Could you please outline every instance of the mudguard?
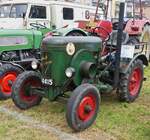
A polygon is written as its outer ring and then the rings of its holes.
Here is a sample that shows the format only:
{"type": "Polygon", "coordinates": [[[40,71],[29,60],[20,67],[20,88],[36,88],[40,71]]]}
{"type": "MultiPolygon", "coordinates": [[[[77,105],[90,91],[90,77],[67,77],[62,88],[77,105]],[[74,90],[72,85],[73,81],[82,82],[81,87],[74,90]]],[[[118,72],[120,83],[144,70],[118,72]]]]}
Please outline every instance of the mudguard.
{"type": "Polygon", "coordinates": [[[141,60],[143,63],[143,65],[148,66],[149,64],[147,59],[145,55],[143,54],[138,54],[134,56],[134,57],[130,62],[127,67],[120,70],[122,74],[123,73],[126,73],[134,61],[137,59],[141,60]]]}
{"type": "Polygon", "coordinates": [[[62,28],[58,30],[57,29],[57,34],[60,36],[67,36],[72,32],[78,32],[82,34],[84,36],[88,36],[88,32],[85,31],[79,28],[62,28]]]}

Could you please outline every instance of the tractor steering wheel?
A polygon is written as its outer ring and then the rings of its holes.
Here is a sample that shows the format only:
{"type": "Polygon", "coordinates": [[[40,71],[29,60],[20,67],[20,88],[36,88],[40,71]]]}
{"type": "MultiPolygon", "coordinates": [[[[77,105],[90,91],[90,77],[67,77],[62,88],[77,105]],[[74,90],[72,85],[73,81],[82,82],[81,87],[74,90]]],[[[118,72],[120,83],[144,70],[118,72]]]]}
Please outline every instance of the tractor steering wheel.
{"type": "Polygon", "coordinates": [[[105,41],[106,41],[110,39],[110,35],[111,35],[105,28],[101,26],[98,26],[94,28],[93,31],[94,35],[96,33],[95,30],[97,29],[101,29],[106,33],[108,37],[107,38],[103,35],[102,35],[99,37],[106,38],[105,41]]]}
{"type": "Polygon", "coordinates": [[[47,27],[39,23],[30,23],[30,26],[37,29],[46,29],[47,27]]]}

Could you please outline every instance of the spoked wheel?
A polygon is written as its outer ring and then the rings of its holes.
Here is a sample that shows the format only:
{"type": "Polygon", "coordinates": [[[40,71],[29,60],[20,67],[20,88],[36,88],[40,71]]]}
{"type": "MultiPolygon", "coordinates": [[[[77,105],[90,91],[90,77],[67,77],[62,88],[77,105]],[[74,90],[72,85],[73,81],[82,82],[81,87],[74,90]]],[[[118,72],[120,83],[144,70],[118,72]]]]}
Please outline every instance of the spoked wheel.
{"type": "Polygon", "coordinates": [[[4,64],[0,69],[0,99],[2,100],[7,99],[11,97],[12,90],[11,87],[12,89],[12,84],[13,84],[17,77],[22,71],[21,69],[17,67],[10,64],[4,64]]]}
{"type": "Polygon", "coordinates": [[[74,130],[77,131],[81,131],[91,126],[95,120],[96,119],[99,108],[100,100],[100,96],[99,92],[96,87],[93,86],[89,84],[84,84],[78,87],[73,91],[72,95],[69,100],[67,106],[66,118],[69,126],[74,130]]]}
{"type": "Polygon", "coordinates": [[[40,88],[42,84],[41,81],[41,79],[38,73],[37,72],[29,71],[30,72],[25,72],[19,75],[16,80],[12,88],[12,97],[13,101],[17,107],[19,107],[21,109],[27,109],[32,107],[33,106],[37,105],[41,102],[42,98],[42,97],[33,92],[33,88],[40,88]]]}
{"type": "Polygon", "coordinates": [[[132,102],[138,97],[142,86],[143,80],[143,64],[141,60],[136,60],[132,63],[131,67],[128,70],[126,74],[122,74],[121,77],[119,91],[119,97],[121,101],[132,102]]]}

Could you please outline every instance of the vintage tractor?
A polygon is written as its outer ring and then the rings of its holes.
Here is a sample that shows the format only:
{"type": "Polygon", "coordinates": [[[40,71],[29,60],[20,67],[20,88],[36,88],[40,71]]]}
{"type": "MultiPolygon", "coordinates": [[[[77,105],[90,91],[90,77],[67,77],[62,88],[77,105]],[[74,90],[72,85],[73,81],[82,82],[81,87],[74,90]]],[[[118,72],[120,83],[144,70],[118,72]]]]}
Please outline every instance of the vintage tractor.
{"type": "MultiPolygon", "coordinates": [[[[66,118],[69,126],[76,131],[80,131],[85,129],[92,125],[96,118],[100,105],[101,93],[108,93],[112,91],[112,90],[116,90],[118,96],[120,100],[128,102],[133,102],[138,96],[140,92],[144,78],[143,73],[143,65],[147,66],[148,62],[145,55],[142,54],[142,52],[136,52],[135,47],[122,42],[122,23],[123,19],[120,17],[120,22],[118,32],[118,36],[117,40],[110,37],[112,42],[110,46],[108,44],[109,52],[107,55],[100,55],[103,49],[102,40],[98,37],[48,37],[43,40],[41,50],[41,64],[36,59],[34,63],[32,63],[32,67],[36,67],[38,71],[26,71],[20,74],[17,78],[13,85],[12,90],[12,99],[16,106],[23,110],[28,109],[36,105],[40,104],[42,97],[46,97],[51,101],[61,98],[69,98],[67,103],[66,118]]],[[[124,10],[124,5],[122,2],[120,8],[124,10]]],[[[122,18],[122,12],[120,12],[122,18]]]]}
{"type": "MultiPolygon", "coordinates": [[[[142,0],[134,1],[136,0],[130,0],[132,1],[128,1],[127,4],[130,3],[132,5],[133,9],[132,14],[131,13],[130,17],[126,17],[126,20],[124,20],[123,26],[125,33],[126,31],[129,35],[128,45],[129,44],[133,44],[144,43],[142,42],[146,43],[149,43],[150,41],[150,40],[145,39],[145,36],[147,36],[147,33],[148,31],[150,36],[150,19],[149,19],[146,17],[144,17],[143,12],[144,9],[142,4],[142,0]],[[137,14],[136,9],[136,4],[140,5],[139,6],[139,11],[137,14]]],[[[118,26],[118,22],[114,22],[113,25],[113,29],[116,30],[117,30],[118,26]]],[[[145,48],[147,45],[148,44],[145,44],[145,48]]],[[[149,55],[148,58],[149,60],[149,55]]]]}
{"type": "Polygon", "coordinates": [[[0,65],[1,63],[0,70],[0,99],[6,99],[10,97],[11,95],[11,88],[12,84],[15,80],[18,75],[19,74],[25,70],[32,70],[31,64],[34,59],[39,60],[40,58],[40,49],[42,38],[42,34],[40,31],[32,30],[5,30],[1,29],[0,32],[0,65]]]}

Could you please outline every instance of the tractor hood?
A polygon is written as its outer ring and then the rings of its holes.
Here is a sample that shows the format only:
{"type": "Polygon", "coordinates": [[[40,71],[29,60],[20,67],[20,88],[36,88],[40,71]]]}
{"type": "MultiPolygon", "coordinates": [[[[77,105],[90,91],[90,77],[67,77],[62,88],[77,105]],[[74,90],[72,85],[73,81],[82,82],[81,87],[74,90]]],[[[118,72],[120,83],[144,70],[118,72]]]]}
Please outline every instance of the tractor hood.
{"type": "Polygon", "coordinates": [[[39,48],[41,44],[42,37],[42,33],[40,31],[30,30],[19,30],[13,29],[15,30],[11,29],[13,30],[7,29],[0,29],[0,52],[7,51],[15,50],[30,49],[39,48]]]}
{"type": "Polygon", "coordinates": [[[65,83],[63,82],[68,80],[65,74],[66,69],[70,67],[74,68],[76,72],[75,71],[76,74],[74,80],[75,84],[78,85],[81,81],[82,78],[80,76],[80,67],[81,63],[86,61],[96,63],[95,60],[95,56],[97,57],[101,48],[101,42],[100,38],[96,37],[77,37],[73,36],[75,37],[49,37],[44,39],[42,43],[41,53],[42,61],[41,65],[42,69],[42,74],[45,79],[51,79],[54,81],[54,85],[57,86],[61,86],[65,83]]]}
{"type": "Polygon", "coordinates": [[[75,51],[79,50],[80,49],[84,49],[95,52],[100,51],[101,45],[102,47],[102,42],[100,38],[96,37],[48,37],[43,40],[42,45],[43,46],[42,49],[43,51],[46,50],[44,51],[48,50],[46,51],[53,49],[51,48],[56,49],[60,49],[65,51],[68,48],[66,48],[68,44],[72,43],[75,47],[75,51]]]}

